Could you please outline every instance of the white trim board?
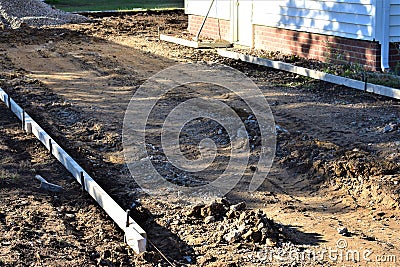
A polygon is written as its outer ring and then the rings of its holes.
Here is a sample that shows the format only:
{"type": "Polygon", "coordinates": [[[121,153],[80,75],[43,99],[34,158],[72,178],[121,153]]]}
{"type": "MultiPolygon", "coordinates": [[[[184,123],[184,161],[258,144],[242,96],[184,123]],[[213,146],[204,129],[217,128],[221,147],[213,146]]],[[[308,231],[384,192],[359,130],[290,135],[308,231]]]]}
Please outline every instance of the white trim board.
{"type": "Polygon", "coordinates": [[[397,99],[400,99],[400,89],[393,88],[385,86],[368,83],[348,78],[326,73],[319,71],[308,69],[303,67],[295,66],[291,64],[279,61],[275,61],[262,58],[256,57],[222,49],[218,49],[217,52],[221,56],[246,62],[264,66],[286,71],[312,78],[336,84],[346,86],[351,88],[360,90],[372,93],[397,99]]]}
{"type": "Polygon", "coordinates": [[[30,115],[25,112],[4,90],[0,88],[0,98],[6,105],[23,123],[23,127],[26,131],[35,135],[51,153],[54,157],[58,159],[80,184],[82,185],[82,174],[84,178],[83,181],[85,189],[93,198],[106,212],[112,219],[125,233],[125,242],[138,254],[146,251],[147,241],[146,233],[133,219],[129,217],[129,224],[127,227],[127,214],[95,181],[83,168],[52,139],[50,135],[45,132],[41,126],[32,119],[30,115]]]}
{"type": "Polygon", "coordinates": [[[233,45],[229,43],[209,42],[204,42],[187,40],[182,38],[175,37],[163,34],[160,34],[159,39],[160,37],[160,40],[169,42],[189,47],[196,48],[225,48],[230,47],[233,45]]]}

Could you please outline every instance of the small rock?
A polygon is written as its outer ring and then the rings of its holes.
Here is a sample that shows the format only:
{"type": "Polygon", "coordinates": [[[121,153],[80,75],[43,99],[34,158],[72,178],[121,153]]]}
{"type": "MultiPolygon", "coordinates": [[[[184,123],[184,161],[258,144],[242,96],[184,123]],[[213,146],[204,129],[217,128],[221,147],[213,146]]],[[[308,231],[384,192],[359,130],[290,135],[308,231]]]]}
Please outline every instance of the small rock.
{"type": "Polygon", "coordinates": [[[103,253],[103,258],[106,259],[111,257],[111,255],[112,255],[110,250],[105,250],[103,253]]]}
{"type": "Polygon", "coordinates": [[[224,236],[223,238],[229,243],[233,243],[239,240],[241,236],[239,231],[235,230],[234,230],[230,232],[225,235],[224,236]]]}
{"type": "Polygon", "coordinates": [[[174,225],[180,225],[180,221],[175,219],[176,220],[174,220],[169,224],[174,225]]]}
{"type": "Polygon", "coordinates": [[[247,216],[246,212],[242,212],[240,215],[239,220],[239,222],[241,222],[245,220],[247,216]]]}
{"type": "Polygon", "coordinates": [[[146,251],[140,254],[139,255],[139,259],[143,260],[147,262],[154,262],[160,259],[160,258],[159,254],[153,251],[146,251]]]}
{"type": "Polygon", "coordinates": [[[206,222],[207,224],[215,221],[215,217],[213,216],[207,216],[204,220],[205,224],[206,222]]]}
{"type": "Polygon", "coordinates": [[[92,261],[93,261],[98,258],[100,258],[100,254],[97,252],[91,252],[89,256],[92,261]]]}
{"type": "Polygon", "coordinates": [[[232,205],[231,204],[226,198],[222,198],[218,201],[228,207],[232,205]]]}
{"type": "Polygon", "coordinates": [[[193,260],[192,259],[190,256],[185,256],[183,257],[186,262],[191,263],[192,263],[193,260]]]}
{"type": "Polygon", "coordinates": [[[235,205],[230,206],[230,210],[235,211],[240,211],[245,209],[246,207],[246,206],[245,202],[241,202],[235,205]]]}
{"type": "Polygon", "coordinates": [[[215,256],[208,254],[204,256],[199,258],[197,262],[198,266],[205,266],[207,262],[208,263],[214,262],[218,259],[215,256]]]}
{"type": "Polygon", "coordinates": [[[195,217],[201,217],[201,209],[205,207],[205,205],[203,204],[199,204],[194,206],[188,211],[186,215],[188,216],[195,217]]]}
{"type": "Polygon", "coordinates": [[[276,133],[288,133],[288,131],[284,128],[278,125],[274,126],[276,127],[276,133]]]}
{"type": "Polygon", "coordinates": [[[231,219],[236,217],[236,211],[230,210],[226,213],[226,217],[229,219],[231,219]]]}
{"type": "Polygon", "coordinates": [[[241,224],[238,228],[237,230],[239,231],[242,236],[246,231],[247,231],[248,227],[247,228],[245,224],[241,224]]]}
{"type": "Polygon", "coordinates": [[[270,247],[275,247],[276,246],[276,242],[272,239],[271,238],[267,238],[266,241],[266,245],[270,247]]]}
{"type": "Polygon", "coordinates": [[[140,200],[137,201],[132,202],[131,206],[130,204],[130,209],[133,210],[134,210],[142,205],[141,204],[141,203],[140,200]]]}
{"type": "Polygon", "coordinates": [[[394,127],[393,126],[389,124],[390,125],[386,125],[383,130],[383,133],[388,133],[393,131],[394,129],[394,127]]]}
{"type": "Polygon", "coordinates": [[[347,228],[345,227],[339,227],[337,230],[339,234],[341,234],[343,236],[348,236],[349,234],[349,232],[347,228]]]}
{"type": "Polygon", "coordinates": [[[248,238],[249,240],[252,234],[253,234],[253,230],[252,229],[248,230],[244,235],[243,233],[242,238],[247,240],[248,238]]]}
{"type": "Polygon", "coordinates": [[[250,237],[251,238],[251,242],[252,241],[255,243],[257,243],[261,242],[262,238],[262,233],[259,231],[253,231],[250,237]]]}
{"type": "Polygon", "coordinates": [[[213,216],[224,216],[226,213],[226,208],[224,204],[216,202],[214,202],[202,208],[200,212],[202,217],[213,216]]]}

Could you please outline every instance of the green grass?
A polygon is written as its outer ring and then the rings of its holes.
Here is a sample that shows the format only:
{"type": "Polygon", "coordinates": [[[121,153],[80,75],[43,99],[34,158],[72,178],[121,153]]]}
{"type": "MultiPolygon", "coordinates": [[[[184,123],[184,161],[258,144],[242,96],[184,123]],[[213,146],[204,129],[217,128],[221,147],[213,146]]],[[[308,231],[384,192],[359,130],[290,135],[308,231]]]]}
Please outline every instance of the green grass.
{"type": "Polygon", "coordinates": [[[184,0],[47,0],[46,2],[57,7],[62,10],[71,12],[74,11],[93,11],[116,10],[148,9],[171,8],[184,8],[184,0]]]}

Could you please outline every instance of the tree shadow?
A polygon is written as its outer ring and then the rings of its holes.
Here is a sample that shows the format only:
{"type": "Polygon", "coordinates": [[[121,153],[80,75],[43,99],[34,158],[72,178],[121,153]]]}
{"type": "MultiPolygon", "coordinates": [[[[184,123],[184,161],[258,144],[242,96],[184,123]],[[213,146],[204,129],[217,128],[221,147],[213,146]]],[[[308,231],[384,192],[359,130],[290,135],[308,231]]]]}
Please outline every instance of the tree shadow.
{"type": "MultiPolygon", "coordinates": [[[[287,50],[291,53],[307,58],[338,64],[358,64],[366,67],[373,60],[379,59],[380,53],[379,43],[372,41],[371,30],[374,16],[370,14],[372,8],[359,1],[350,3],[336,2],[324,2],[324,1],[308,3],[288,0],[285,4],[280,7],[280,11],[281,17],[277,23],[279,27],[276,31],[286,37],[290,40],[287,50]]],[[[372,68],[379,69],[378,64],[372,68]]]]}

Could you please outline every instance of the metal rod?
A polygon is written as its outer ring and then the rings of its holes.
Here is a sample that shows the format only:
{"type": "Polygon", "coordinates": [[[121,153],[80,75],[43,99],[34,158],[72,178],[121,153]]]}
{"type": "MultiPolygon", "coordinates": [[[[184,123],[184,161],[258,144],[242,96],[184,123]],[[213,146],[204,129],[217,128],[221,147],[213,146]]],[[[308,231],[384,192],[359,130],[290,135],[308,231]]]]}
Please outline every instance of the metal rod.
{"type": "Polygon", "coordinates": [[[8,108],[11,110],[12,109],[11,104],[11,98],[8,94],[7,96],[8,108]]]}
{"type": "Polygon", "coordinates": [[[130,223],[130,218],[129,220],[130,216],[130,209],[127,209],[126,212],[126,217],[127,215],[126,220],[126,227],[129,227],[130,223]]]}
{"type": "Polygon", "coordinates": [[[49,139],[49,149],[51,155],[53,153],[52,140],[53,139],[49,139]]]}
{"type": "Polygon", "coordinates": [[[81,171],[80,174],[81,185],[82,191],[85,191],[85,180],[83,171],[81,171]]]}
{"type": "Polygon", "coordinates": [[[154,243],[149,240],[148,241],[153,248],[165,259],[163,260],[166,260],[169,265],[170,263],[170,266],[175,267],[176,265],[170,261],[166,255],[162,252],[161,251],[161,250],[156,247],[154,243]]]}
{"type": "Polygon", "coordinates": [[[215,0],[211,0],[211,3],[207,13],[203,20],[202,25],[201,25],[199,30],[195,38],[195,41],[198,41],[202,30],[205,24],[210,12],[212,7],[215,0]]]}
{"type": "Polygon", "coordinates": [[[22,130],[25,130],[25,113],[26,112],[22,111],[22,130]]]}

